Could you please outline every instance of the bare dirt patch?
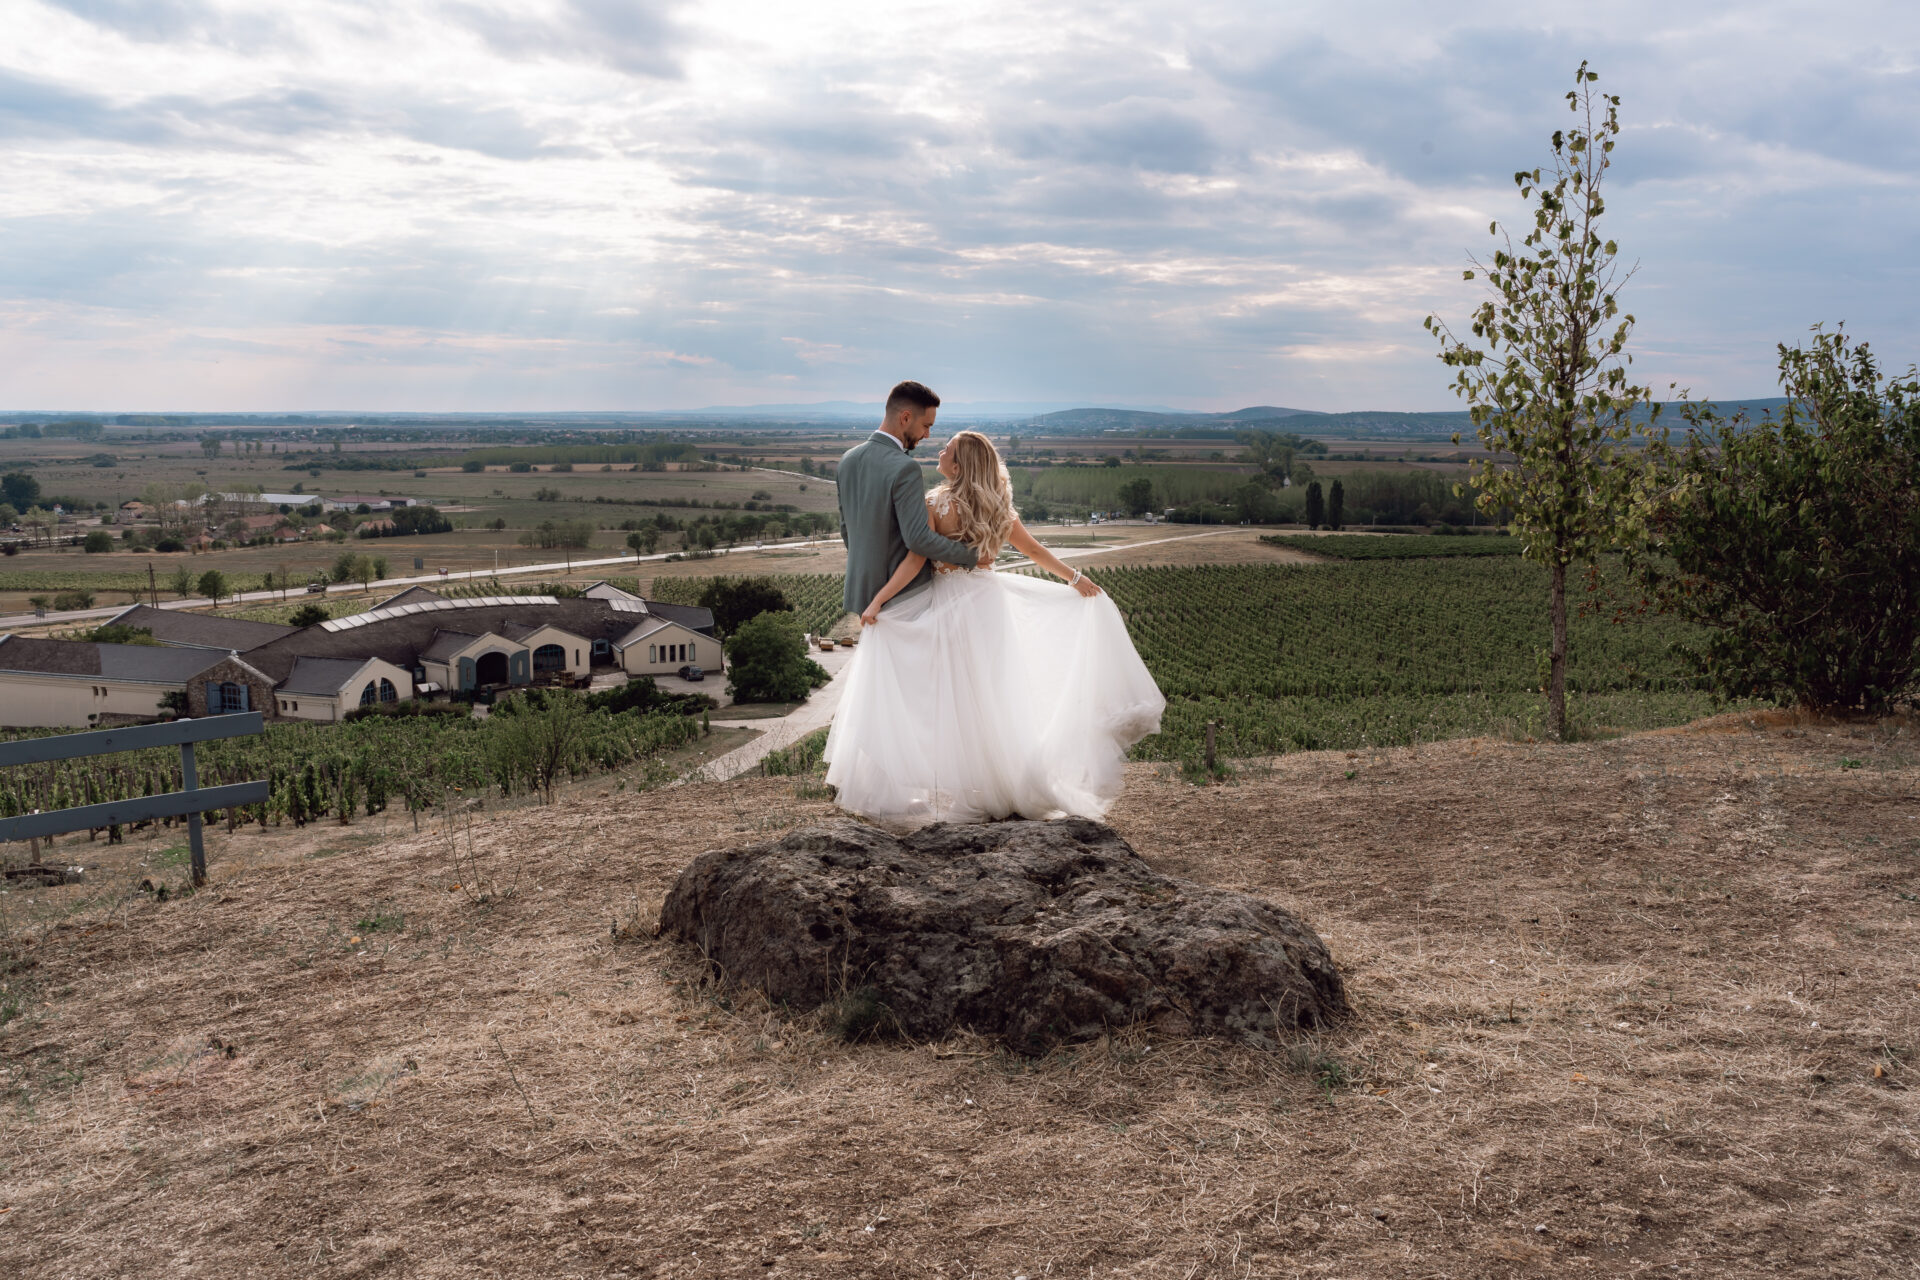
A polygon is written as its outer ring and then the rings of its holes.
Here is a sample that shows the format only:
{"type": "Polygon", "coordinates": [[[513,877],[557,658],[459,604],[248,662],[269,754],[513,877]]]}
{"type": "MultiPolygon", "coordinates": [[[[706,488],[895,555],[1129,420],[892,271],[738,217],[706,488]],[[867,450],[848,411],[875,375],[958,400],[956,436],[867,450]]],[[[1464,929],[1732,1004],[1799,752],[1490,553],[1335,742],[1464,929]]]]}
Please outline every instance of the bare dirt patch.
{"type": "Polygon", "coordinates": [[[1159,1042],[1129,1033],[1032,1061],[975,1041],[843,1044],[818,1017],[791,1017],[705,983],[697,959],[645,935],[648,919],[677,871],[699,850],[776,834],[829,808],[787,779],[635,791],[585,784],[556,803],[459,824],[479,856],[455,864],[441,831],[339,829],[214,846],[214,885],[193,897],[63,912],[59,888],[11,910],[4,981],[15,1015],[0,1033],[0,1263],[8,1275],[1002,1276],[1910,1275],[1920,1242],[1914,1053],[1920,1045],[1920,773],[1912,727],[1722,723],[1563,748],[1476,740],[1358,756],[1319,752],[1243,767],[1234,785],[1200,790],[1138,765],[1113,825],[1161,870],[1270,896],[1317,928],[1347,972],[1356,1018],[1327,1036],[1269,1053],[1211,1041],[1159,1042]]]}

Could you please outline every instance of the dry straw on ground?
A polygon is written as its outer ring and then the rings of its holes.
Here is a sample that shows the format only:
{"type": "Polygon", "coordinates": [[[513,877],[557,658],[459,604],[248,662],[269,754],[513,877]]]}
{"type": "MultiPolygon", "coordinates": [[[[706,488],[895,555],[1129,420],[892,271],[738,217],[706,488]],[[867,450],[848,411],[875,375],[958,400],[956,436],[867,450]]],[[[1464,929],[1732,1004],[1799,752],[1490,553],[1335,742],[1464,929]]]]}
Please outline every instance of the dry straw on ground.
{"type": "Polygon", "coordinates": [[[335,828],[215,839],[213,887],[190,897],[71,908],[96,884],[11,898],[6,987],[26,1004],[0,1035],[0,1273],[9,1276],[1078,1276],[1899,1275],[1920,1259],[1914,1052],[1920,1045],[1920,811],[1912,727],[1731,724],[1560,748],[1478,740],[1363,755],[1295,755],[1205,790],[1139,766],[1112,820],[1148,859],[1172,873],[1269,894],[1319,928],[1351,976],[1352,1024],[1278,1053],[1128,1034],[1031,1062],[963,1037],[942,1044],[841,1043],[823,1025],[702,984],[695,960],[647,937],[646,922],[676,871],[703,848],[768,836],[827,810],[781,778],[640,793],[586,785],[552,807],[489,815],[469,829],[485,889],[454,888],[447,830],[335,828]]]}

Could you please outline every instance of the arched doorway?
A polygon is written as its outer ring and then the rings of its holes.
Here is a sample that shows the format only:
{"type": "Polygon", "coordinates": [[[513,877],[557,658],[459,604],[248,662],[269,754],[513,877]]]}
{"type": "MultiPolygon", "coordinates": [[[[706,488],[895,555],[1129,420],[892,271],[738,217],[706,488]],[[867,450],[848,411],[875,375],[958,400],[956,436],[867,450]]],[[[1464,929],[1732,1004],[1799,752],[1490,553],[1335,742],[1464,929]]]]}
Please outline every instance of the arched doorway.
{"type": "Polygon", "coordinates": [[[566,666],[566,651],[561,645],[549,643],[541,646],[533,651],[533,668],[536,675],[563,670],[566,666]]]}
{"type": "Polygon", "coordinates": [[[496,685],[506,685],[509,681],[507,656],[504,652],[495,650],[482,655],[476,660],[475,673],[476,683],[481,686],[496,685]]]}

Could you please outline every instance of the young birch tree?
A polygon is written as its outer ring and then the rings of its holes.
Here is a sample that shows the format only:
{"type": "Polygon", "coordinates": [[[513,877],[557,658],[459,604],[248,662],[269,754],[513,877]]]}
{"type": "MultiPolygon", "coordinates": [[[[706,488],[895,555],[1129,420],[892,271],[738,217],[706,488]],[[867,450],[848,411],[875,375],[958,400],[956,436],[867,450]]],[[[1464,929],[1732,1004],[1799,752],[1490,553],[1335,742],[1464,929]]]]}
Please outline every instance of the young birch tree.
{"type": "Polygon", "coordinates": [[[1556,740],[1566,737],[1567,579],[1570,567],[1594,564],[1600,551],[1626,533],[1644,475],[1628,445],[1637,431],[1631,417],[1635,404],[1652,401],[1648,389],[1629,382],[1626,344],[1635,319],[1618,309],[1617,294],[1634,272],[1618,267],[1618,246],[1597,229],[1605,209],[1601,188],[1619,132],[1618,97],[1595,92],[1597,77],[1583,60],[1567,98],[1576,126],[1552,134],[1552,166],[1514,174],[1522,198],[1532,204],[1533,225],[1517,248],[1496,220],[1489,232],[1500,241],[1489,264],[1474,257],[1464,279],[1485,278],[1489,295],[1471,315],[1471,340],[1458,337],[1446,323],[1430,315],[1424,325],[1441,343],[1440,359],[1457,371],[1453,390],[1467,401],[1478,438],[1491,454],[1469,476],[1479,511],[1509,510],[1528,557],[1546,565],[1551,574],[1547,729],[1556,740]]]}

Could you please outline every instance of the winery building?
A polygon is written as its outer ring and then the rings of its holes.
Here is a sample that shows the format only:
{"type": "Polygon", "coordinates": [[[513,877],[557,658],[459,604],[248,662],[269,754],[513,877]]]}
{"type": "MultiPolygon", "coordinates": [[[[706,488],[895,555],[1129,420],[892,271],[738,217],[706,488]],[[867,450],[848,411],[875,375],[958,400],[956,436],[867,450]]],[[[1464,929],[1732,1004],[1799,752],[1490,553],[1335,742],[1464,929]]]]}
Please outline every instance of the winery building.
{"type": "Polygon", "coordinates": [[[0,724],[9,727],[87,727],[159,716],[173,693],[192,716],[258,709],[270,719],[337,720],[358,707],[419,697],[469,696],[534,684],[583,684],[596,674],[663,675],[690,664],[719,670],[722,656],[709,609],[650,601],[602,583],[580,597],[524,596],[448,598],[423,588],[411,588],[363,613],[298,628],[133,606],[111,621],[153,632],[155,645],[124,645],[0,637],[0,724]]]}

